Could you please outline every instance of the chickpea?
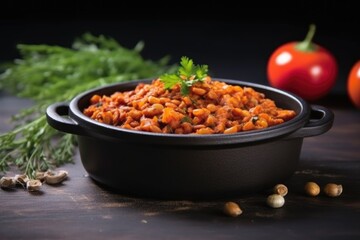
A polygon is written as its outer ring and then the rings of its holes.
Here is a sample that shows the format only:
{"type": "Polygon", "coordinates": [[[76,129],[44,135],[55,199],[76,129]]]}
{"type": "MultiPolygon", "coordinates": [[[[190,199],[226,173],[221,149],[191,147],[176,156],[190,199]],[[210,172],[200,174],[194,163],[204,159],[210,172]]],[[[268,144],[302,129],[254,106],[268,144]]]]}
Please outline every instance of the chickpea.
{"type": "Polygon", "coordinates": [[[273,191],[276,194],[278,194],[284,197],[285,196],[286,196],[288,192],[288,188],[283,184],[278,184],[274,186],[273,191]]]}
{"type": "Polygon", "coordinates": [[[285,201],[284,197],[278,194],[272,194],[267,197],[267,202],[266,200],[267,205],[273,208],[279,208],[283,206],[285,202],[285,201]]]}
{"type": "Polygon", "coordinates": [[[236,217],[242,214],[242,211],[238,204],[234,202],[227,202],[226,204],[225,202],[224,208],[223,210],[225,214],[232,217],[236,217]]]}
{"type": "Polygon", "coordinates": [[[304,188],[306,194],[310,196],[316,196],[320,193],[320,189],[319,185],[314,182],[307,182],[304,188]]]}
{"type": "Polygon", "coordinates": [[[343,189],[342,185],[340,185],[332,183],[327,183],[329,184],[326,184],[323,190],[323,191],[327,196],[332,197],[336,197],[340,196],[343,190],[343,189]]]}

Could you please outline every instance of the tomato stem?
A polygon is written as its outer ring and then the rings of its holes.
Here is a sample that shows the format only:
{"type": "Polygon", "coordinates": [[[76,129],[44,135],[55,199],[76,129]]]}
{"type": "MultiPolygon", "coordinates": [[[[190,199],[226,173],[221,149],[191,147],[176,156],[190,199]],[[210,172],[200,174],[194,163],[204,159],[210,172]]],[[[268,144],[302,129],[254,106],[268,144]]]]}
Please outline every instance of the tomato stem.
{"type": "Polygon", "coordinates": [[[315,46],[312,42],[312,40],[315,34],[316,30],[316,26],[313,24],[312,23],[309,27],[309,30],[304,40],[296,45],[296,49],[300,50],[301,51],[305,51],[310,52],[315,50],[315,46]]]}

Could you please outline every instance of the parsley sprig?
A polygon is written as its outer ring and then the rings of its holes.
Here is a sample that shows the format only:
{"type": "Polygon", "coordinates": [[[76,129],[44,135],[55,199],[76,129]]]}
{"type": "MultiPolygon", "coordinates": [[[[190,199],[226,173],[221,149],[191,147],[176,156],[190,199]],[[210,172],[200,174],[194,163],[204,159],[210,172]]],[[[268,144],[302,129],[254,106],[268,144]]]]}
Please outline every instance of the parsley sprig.
{"type": "Polygon", "coordinates": [[[192,59],[185,56],[184,55],[181,59],[179,67],[177,73],[173,74],[165,74],[160,76],[160,80],[163,82],[166,89],[171,89],[175,85],[180,84],[181,94],[184,95],[189,95],[190,87],[194,84],[198,82],[203,82],[208,75],[208,65],[195,65],[192,59]]]}

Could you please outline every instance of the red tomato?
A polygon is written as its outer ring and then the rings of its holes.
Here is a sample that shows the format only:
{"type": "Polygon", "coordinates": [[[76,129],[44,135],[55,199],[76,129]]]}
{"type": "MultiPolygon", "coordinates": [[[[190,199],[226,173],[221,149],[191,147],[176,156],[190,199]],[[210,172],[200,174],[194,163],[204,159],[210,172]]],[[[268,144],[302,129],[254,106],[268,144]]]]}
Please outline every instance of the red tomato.
{"type": "Polygon", "coordinates": [[[347,88],[349,96],[352,101],[357,108],[360,108],[360,59],[359,61],[355,63],[350,72],[348,78],[347,88]]]}
{"type": "Polygon", "coordinates": [[[326,95],[331,89],[335,83],[335,81],[338,71],[336,60],[330,52],[321,46],[311,42],[313,36],[315,32],[315,26],[311,24],[309,32],[306,38],[303,42],[291,42],[281,46],[275,50],[269,59],[267,69],[268,79],[271,86],[292,92],[307,100],[312,101],[316,100],[326,95]]]}

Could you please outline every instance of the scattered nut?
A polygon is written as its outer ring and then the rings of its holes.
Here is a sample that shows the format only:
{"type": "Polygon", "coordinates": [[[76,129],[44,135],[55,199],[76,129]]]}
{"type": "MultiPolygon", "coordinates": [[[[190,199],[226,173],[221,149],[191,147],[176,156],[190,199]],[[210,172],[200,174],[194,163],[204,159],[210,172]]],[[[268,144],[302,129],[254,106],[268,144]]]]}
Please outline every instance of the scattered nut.
{"type": "Polygon", "coordinates": [[[327,196],[331,197],[335,197],[340,196],[343,190],[343,189],[342,185],[340,185],[332,183],[327,183],[329,184],[326,184],[323,190],[323,191],[327,196]]]}
{"type": "Polygon", "coordinates": [[[26,182],[26,186],[27,190],[31,192],[35,191],[39,191],[42,185],[41,181],[37,180],[30,180],[26,182]]]}
{"type": "Polygon", "coordinates": [[[242,214],[242,211],[237,203],[233,202],[227,202],[226,204],[225,202],[224,208],[224,210],[223,208],[225,214],[229,216],[234,217],[238,216],[242,214]]]}
{"type": "Polygon", "coordinates": [[[283,184],[278,184],[274,186],[273,191],[276,194],[278,194],[284,197],[285,196],[286,196],[288,192],[288,188],[283,184]]]}
{"type": "Polygon", "coordinates": [[[46,183],[52,185],[61,183],[63,181],[67,178],[68,174],[68,172],[63,170],[61,170],[57,172],[49,171],[45,172],[44,176],[45,180],[46,183]]]}
{"type": "Polygon", "coordinates": [[[37,171],[35,177],[35,179],[40,180],[42,183],[45,179],[45,172],[41,172],[37,171]]]}
{"type": "Polygon", "coordinates": [[[320,192],[320,188],[318,184],[314,182],[307,182],[305,185],[304,189],[306,194],[310,196],[317,196],[320,192]]]}
{"type": "Polygon", "coordinates": [[[60,183],[66,179],[68,175],[68,171],[61,170],[57,172],[48,171],[46,172],[36,172],[36,176],[34,177],[37,179],[31,179],[25,174],[18,174],[13,177],[2,177],[0,180],[0,187],[3,188],[14,188],[18,185],[19,186],[25,187],[29,191],[39,191],[42,185],[42,181],[46,181],[46,183],[51,184],[56,184],[60,183]]]}
{"type": "Polygon", "coordinates": [[[29,179],[27,175],[25,174],[17,174],[19,175],[15,175],[14,180],[15,178],[16,183],[21,184],[19,185],[25,186],[27,181],[29,181],[29,179]]]}
{"type": "Polygon", "coordinates": [[[267,205],[273,208],[279,208],[283,206],[285,202],[285,201],[284,197],[278,194],[272,194],[267,197],[267,205]]]}
{"type": "Polygon", "coordinates": [[[16,182],[14,178],[12,177],[2,177],[0,180],[0,187],[3,188],[14,188],[16,186],[16,182]]]}

